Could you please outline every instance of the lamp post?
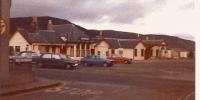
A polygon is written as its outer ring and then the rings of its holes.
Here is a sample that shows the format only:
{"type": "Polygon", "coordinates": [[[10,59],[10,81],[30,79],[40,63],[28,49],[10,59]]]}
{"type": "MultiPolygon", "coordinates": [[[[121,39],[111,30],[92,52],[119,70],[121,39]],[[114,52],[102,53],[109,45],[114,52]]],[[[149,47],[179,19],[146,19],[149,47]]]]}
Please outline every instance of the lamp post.
{"type": "Polygon", "coordinates": [[[10,14],[11,0],[0,0],[0,82],[8,79],[9,77],[9,46],[8,48],[9,42],[9,20],[10,14]]]}

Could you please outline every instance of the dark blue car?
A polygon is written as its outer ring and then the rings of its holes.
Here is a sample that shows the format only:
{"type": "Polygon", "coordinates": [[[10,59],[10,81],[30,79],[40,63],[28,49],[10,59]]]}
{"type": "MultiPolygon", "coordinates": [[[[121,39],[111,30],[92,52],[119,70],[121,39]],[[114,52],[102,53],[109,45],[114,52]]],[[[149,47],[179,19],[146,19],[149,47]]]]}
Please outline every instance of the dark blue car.
{"type": "Polygon", "coordinates": [[[113,63],[111,60],[107,59],[101,58],[98,56],[97,56],[91,55],[93,56],[88,56],[81,59],[80,61],[82,65],[86,66],[97,65],[106,67],[110,67],[114,64],[113,63]]]}

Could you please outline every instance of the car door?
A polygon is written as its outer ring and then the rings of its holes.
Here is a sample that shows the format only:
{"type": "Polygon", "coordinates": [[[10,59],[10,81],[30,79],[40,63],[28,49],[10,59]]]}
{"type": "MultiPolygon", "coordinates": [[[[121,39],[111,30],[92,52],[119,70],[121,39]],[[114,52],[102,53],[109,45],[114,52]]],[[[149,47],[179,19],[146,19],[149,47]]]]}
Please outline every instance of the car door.
{"type": "Polygon", "coordinates": [[[100,65],[102,65],[104,63],[103,59],[97,56],[95,58],[95,64],[100,65]]]}
{"type": "Polygon", "coordinates": [[[64,66],[64,64],[59,54],[52,54],[52,66],[55,67],[60,67],[64,66]]]}
{"type": "Polygon", "coordinates": [[[117,55],[113,55],[113,60],[117,62],[120,62],[119,56],[117,55]]]}
{"type": "Polygon", "coordinates": [[[40,63],[41,62],[47,67],[52,67],[52,63],[53,65],[52,60],[52,54],[44,54],[42,55],[40,61],[41,59],[40,63]]]}
{"type": "Polygon", "coordinates": [[[85,62],[89,64],[94,64],[95,62],[95,56],[90,56],[88,57],[87,57],[85,62]]]}

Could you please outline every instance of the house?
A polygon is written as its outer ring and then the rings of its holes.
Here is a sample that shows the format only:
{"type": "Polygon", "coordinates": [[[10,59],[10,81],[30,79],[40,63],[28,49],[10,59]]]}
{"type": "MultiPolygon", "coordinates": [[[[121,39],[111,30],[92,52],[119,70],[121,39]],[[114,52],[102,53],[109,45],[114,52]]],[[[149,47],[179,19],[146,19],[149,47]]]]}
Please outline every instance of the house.
{"type": "Polygon", "coordinates": [[[147,40],[143,40],[143,42],[146,48],[145,52],[146,56],[145,54],[145,59],[150,59],[148,58],[153,59],[157,59],[157,58],[161,59],[162,58],[166,58],[167,54],[166,55],[167,49],[167,43],[163,40],[151,40],[145,39],[147,40]]]}
{"type": "Polygon", "coordinates": [[[168,57],[167,55],[168,58],[177,59],[185,58],[189,58],[189,56],[190,52],[187,50],[179,48],[172,48],[167,50],[167,53],[168,57]]]}
{"type": "Polygon", "coordinates": [[[39,30],[37,25],[38,25],[39,22],[34,18],[31,20],[35,23],[33,27],[36,29],[33,31],[28,30],[19,28],[18,29],[13,35],[10,39],[9,44],[9,46],[13,48],[15,53],[17,52],[24,51],[33,51],[39,53],[60,53],[69,55],[73,58],[75,59],[79,59],[82,57],[84,57],[91,54],[91,45],[92,43],[87,35],[84,34],[84,31],[80,30],[79,28],[72,24],[53,25],[53,21],[51,20],[49,20],[47,26],[47,30],[39,30]]]}
{"type": "Polygon", "coordinates": [[[114,54],[122,55],[122,56],[135,60],[144,60],[144,55],[145,47],[143,43],[139,40],[135,39],[124,39],[108,38],[104,38],[103,40],[99,39],[94,40],[96,41],[95,44],[96,42],[95,49],[95,54],[100,56],[104,58],[106,58],[114,54]]]}
{"type": "MultiPolygon", "coordinates": [[[[16,53],[22,51],[33,51],[39,53],[60,53],[69,55],[73,58],[78,60],[88,55],[98,55],[104,58],[106,58],[114,54],[122,55],[125,57],[135,60],[158,59],[169,57],[169,53],[167,53],[167,43],[162,40],[144,39],[140,39],[137,34],[133,34],[124,32],[124,33],[119,32],[115,33],[107,33],[101,32],[97,33],[92,33],[83,28],[82,28],[67,21],[60,19],[49,17],[35,17],[27,18],[13,18],[14,22],[12,22],[11,29],[14,33],[10,39],[9,44],[10,47],[13,48],[15,54],[16,53]]],[[[105,31],[108,32],[110,31],[105,31]]]]}
{"type": "Polygon", "coordinates": [[[92,40],[94,40],[96,44],[95,47],[95,54],[98,55],[99,55],[104,58],[111,56],[113,54],[123,55],[125,57],[135,60],[155,59],[167,58],[166,57],[167,44],[165,41],[161,40],[153,40],[145,39],[145,40],[138,38],[131,38],[135,36],[135,34],[123,34],[129,36],[129,38],[128,38],[124,36],[122,37],[121,38],[122,34],[116,34],[118,35],[110,34],[110,36],[108,32],[108,34],[101,32],[98,34],[96,34],[96,37],[93,33],[92,36],[92,40]],[[115,38],[116,36],[118,38],[115,38]],[[113,36],[114,38],[112,38],[113,36]]]}

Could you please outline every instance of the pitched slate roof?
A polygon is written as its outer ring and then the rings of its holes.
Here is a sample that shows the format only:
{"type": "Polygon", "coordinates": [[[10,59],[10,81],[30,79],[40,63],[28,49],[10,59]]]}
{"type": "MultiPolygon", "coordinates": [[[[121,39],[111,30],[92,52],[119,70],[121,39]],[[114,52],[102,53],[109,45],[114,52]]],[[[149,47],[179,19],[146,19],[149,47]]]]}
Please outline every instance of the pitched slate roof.
{"type": "Polygon", "coordinates": [[[131,48],[135,48],[140,41],[141,40],[132,39],[124,40],[120,39],[122,40],[119,40],[121,47],[122,48],[130,49],[131,48]]]}
{"type": "MultiPolygon", "coordinates": [[[[11,33],[14,33],[17,29],[18,28],[26,29],[26,30],[30,32],[32,29],[31,27],[32,17],[19,17],[17,18],[10,18],[10,27],[11,33]]],[[[53,17],[47,16],[38,16],[37,18],[38,22],[38,26],[39,30],[46,30],[47,28],[48,20],[52,20],[53,24],[55,25],[70,24],[72,23],[68,21],[67,20],[53,17]]]]}
{"type": "Polygon", "coordinates": [[[109,38],[111,39],[107,38],[106,41],[110,44],[113,49],[116,49],[121,48],[120,44],[118,39],[113,39],[109,38]]]}
{"type": "Polygon", "coordinates": [[[87,29],[86,34],[92,38],[98,38],[100,34],[100,32],[102,32],[102,35],[106,38],[111,38],[126,39],[133,39],[137,38],[137,33],[124,32],[111,30],[102,30],[104,31],[94,30],[88,30],[87,29]]]}
{"type": "Polygon", "coordinates": [[[30,43],[52,43],[57,44],[66,42],[66,41],[61,38],[64,37],[67,41],[68,39],[68,42],[78,42],[83,38],[88,38],[89,40],[89,37],[83,33],[85,32],[81,30],[75,26],[71,24],[64,24],[62,25],[57,25],[53,26],[53,29],[55,30],[39,30],[39,31],[34,33],[28,32],[29,31],[22,29],[18,31],[23,35],[23,37],[30,43]]]}
{"type": "MultiPolygon", "coordinates": [[[[112,48],[113,49],[123,48],[128,49],[132,49],[136,47],[136,46],[140,41],[141,40],[133,39],[124,39],[110,38],[104,38],[107,43],[108,41],[108,43],[112,48]]],[[[94,38],[93,40],[98,44],[99,43],[102,41],[100,38],[94,38]]]]}
{"type": "Polygon", "coordinates": [[[19,31],[26,40],[30,43],[50,43],[55,44],[64,43],[64,42],[60,37],[58,33],[54,31],[42,30],[38,31],[40,32],[34,33],[30,33],[24,30],[19,30],[19,31]]]}
{"type": "Polygon", "coordinates": [[[63,36],[67,38],[70,42],[74,42],[78,41],[82,38],[88,38],[89,40],[89,36],[86,35],[84,31],[81,30],[77,27],[72,24],[65,24],[61,25],[54,25],[53,28],[57,33],[60,33],[60,36],[63,36]]]}
{"type": "Polygon", "coordinates": [[[154,46],[155,45],[162,45],[160,44],[164,41],[162,40],[143,40],[143,43],[146,45],[154,46]]]}

